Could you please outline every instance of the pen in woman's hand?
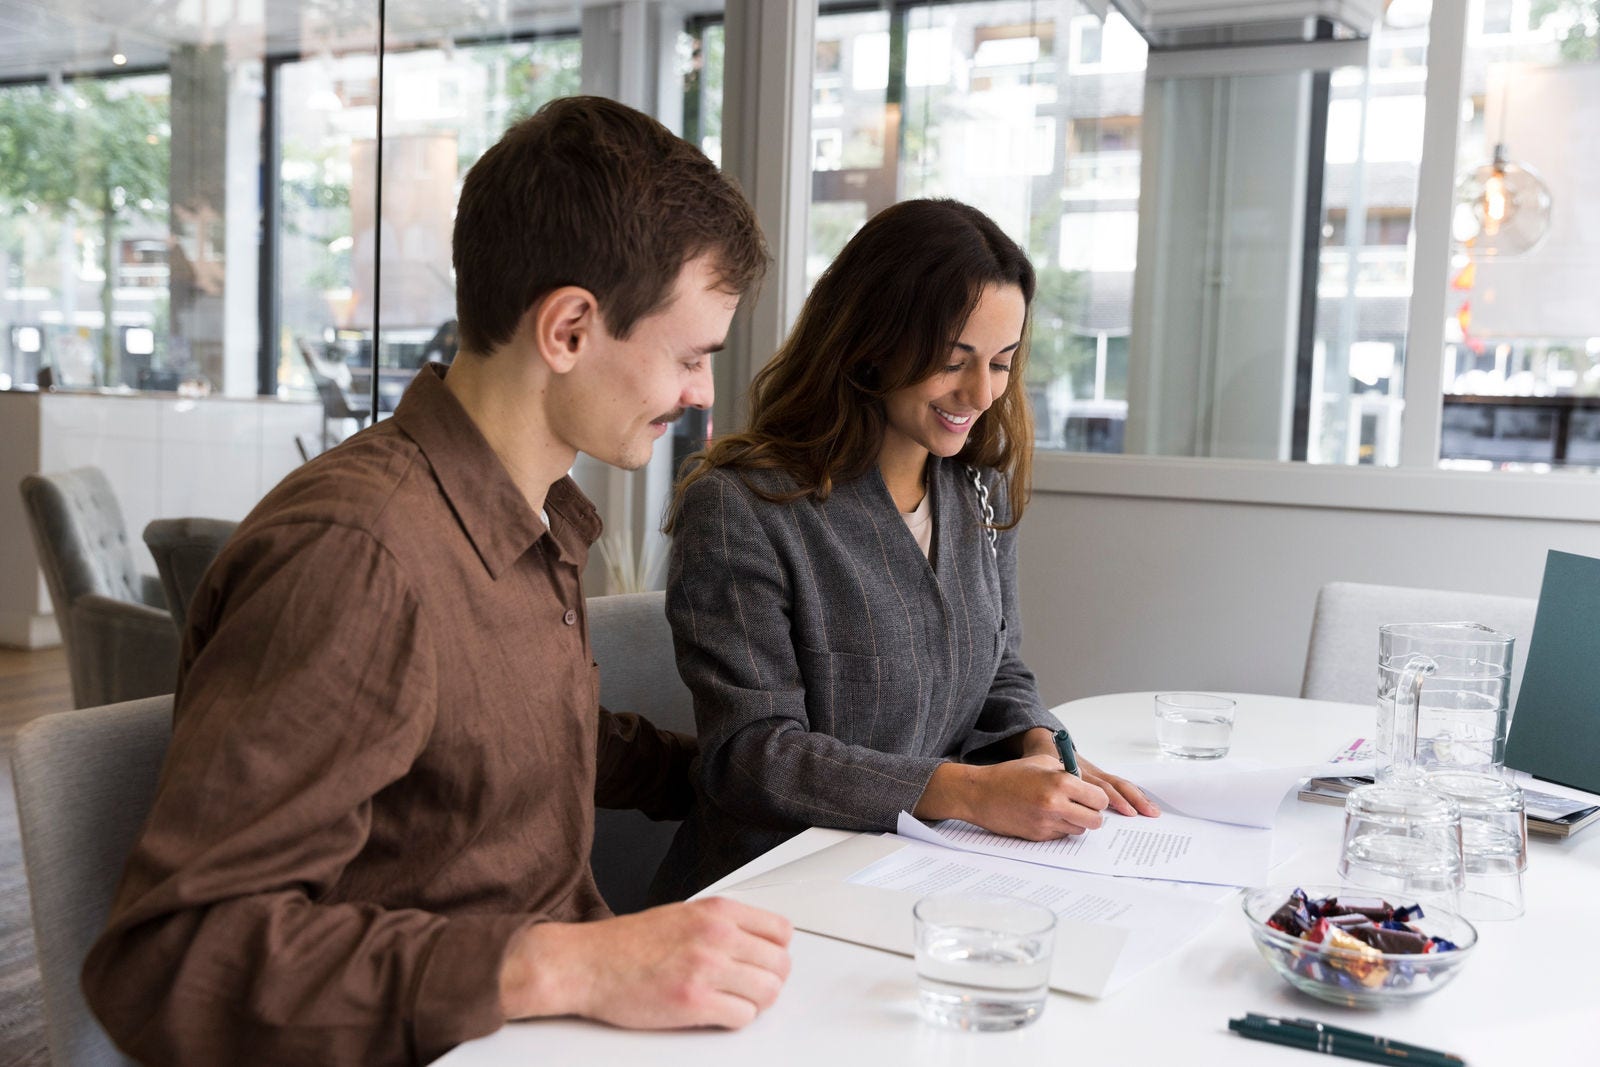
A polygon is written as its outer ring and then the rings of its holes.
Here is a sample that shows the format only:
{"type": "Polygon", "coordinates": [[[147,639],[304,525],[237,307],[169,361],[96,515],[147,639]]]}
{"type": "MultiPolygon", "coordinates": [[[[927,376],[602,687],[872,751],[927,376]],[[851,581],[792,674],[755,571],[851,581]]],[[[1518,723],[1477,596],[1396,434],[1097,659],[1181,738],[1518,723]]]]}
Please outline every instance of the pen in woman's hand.
{"type": "Polygon", "coordinates": [[[1060,757],[1066,772],[1082,777],[1069,732],[1064,728],[1055,732],[1053,736],[1060,757]]]}

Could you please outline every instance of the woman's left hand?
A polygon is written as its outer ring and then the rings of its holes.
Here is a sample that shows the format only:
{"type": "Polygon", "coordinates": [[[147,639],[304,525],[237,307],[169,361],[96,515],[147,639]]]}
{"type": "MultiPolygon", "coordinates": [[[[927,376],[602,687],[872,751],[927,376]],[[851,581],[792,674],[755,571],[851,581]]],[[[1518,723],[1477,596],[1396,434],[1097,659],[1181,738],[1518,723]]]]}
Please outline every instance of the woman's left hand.
{"type": "MultiPolygon", "coordinates": [[[[1140,788],[1128,780],[1104,772],[1078,752],[1077,757],[1081,778],[1085,781],[1099,786],[1106,794],[1111,810],[1130,816],[1137,814],[1154,818],[1161,814],[1159,807],[1145,796],[1140,788]]],[[[1059,759],[1055,745],[1053,732],[1045,728],[1035,727],[1021,734],[1021,748],[1023,756],[1050,755],[1059,759]]]]}
{"type": "Polygon", "coordinates": [[[1078,762],[1082,779],[1098,786],[1106,793],[1111,809],[1125,815],[1140,815],[1157,818],[1161,813],[1160,809],[1133,783],[1123,778],[1105,773],[1079,753],[1078,762]]]}

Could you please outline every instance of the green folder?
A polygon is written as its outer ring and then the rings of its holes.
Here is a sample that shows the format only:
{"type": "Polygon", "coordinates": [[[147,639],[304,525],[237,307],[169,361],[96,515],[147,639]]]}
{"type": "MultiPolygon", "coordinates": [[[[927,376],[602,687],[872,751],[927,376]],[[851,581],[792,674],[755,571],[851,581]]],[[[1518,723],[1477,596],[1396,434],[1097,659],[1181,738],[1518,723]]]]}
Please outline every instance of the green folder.
{"type": "Polygon", "coordinates": [[[1526,657],[1526,664],[1506,746],[1506,765],[1540,778],[1591,792],[1600,792],[1600,560],[1552,550],[1548,554],[1535,622],[1526,657]]]}

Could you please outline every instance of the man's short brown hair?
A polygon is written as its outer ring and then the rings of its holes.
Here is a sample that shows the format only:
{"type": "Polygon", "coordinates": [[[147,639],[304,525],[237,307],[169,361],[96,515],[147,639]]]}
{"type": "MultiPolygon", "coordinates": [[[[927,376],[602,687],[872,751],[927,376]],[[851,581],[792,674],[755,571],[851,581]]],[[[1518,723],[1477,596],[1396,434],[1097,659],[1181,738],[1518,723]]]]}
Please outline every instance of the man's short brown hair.
{"type": "Polygon", "coordinates": [[[468,172],[460,198],[452,239],[462,348],[485,356],[512,337],[523,314],[550,291],[573,284],[594,293],[607,330],[624,339],[639,320],[664,306],[684,263],[709,252],[723,290],[742,295],[764,275],[769,256],[753,211],[739,190],[704,154],[643,113],[603,97],[581,96],[557,99],[512,127],[468,172]]]}

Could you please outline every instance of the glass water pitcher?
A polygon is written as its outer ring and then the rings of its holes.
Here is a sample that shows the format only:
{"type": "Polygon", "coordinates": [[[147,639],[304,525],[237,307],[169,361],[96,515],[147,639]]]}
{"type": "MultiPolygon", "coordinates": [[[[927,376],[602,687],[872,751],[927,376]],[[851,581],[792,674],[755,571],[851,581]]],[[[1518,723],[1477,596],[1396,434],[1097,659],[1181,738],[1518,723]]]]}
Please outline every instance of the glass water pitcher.
{"type": "Polygon", "coordinates": [[[1505,745],[1510,721],[1509,693],[1514,637],[1478,623],[1387,624],[1379,629],[1379,682],[1376,747],[1376,777],[1384,781],[1419,782],[1426,771],[1439,768],[1466,769],[1498,773],[1503,769],[1505,745]]]}

